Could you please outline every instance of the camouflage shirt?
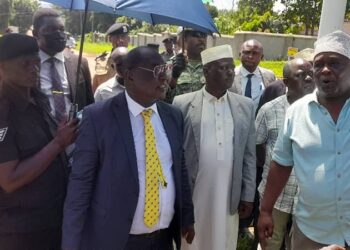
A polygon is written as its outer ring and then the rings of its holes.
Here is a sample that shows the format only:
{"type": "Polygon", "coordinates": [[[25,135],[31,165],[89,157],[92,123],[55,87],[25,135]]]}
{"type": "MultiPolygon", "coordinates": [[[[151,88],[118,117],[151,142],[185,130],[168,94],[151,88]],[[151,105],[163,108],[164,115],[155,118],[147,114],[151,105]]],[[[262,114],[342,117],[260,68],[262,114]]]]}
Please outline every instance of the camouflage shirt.
{"type": "Polygon", "coordinates": [[[177,82],[175,95],[179,95],[196,91],[202,88],[205,83],[205,80],[203,72],[203,66],[201,62],[197,61],[189,60],[187,66],[178,79],[177,82]]]}

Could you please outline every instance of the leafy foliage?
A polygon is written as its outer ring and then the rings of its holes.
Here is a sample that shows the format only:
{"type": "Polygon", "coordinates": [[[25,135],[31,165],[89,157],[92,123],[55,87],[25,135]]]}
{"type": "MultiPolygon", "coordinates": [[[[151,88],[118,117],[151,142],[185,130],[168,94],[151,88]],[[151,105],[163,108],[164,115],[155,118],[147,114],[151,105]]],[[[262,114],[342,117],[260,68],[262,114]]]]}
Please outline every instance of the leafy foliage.
{"type": "Polygon", "coordinates": [[[19,32],[25,32],[31,27],[32,23],[32,18],[34,13],[39,7],[39,2],[36,0],[30,0],[32,1],[24,0],[17,0],[13,2],[14,13],[10,21],[13,26],[18,26],[19,28],[19,32]]]}
{"type": "Polygon", "coordinates": [[[235,31],[239,30],[248,31],[275,32],[282,33],[284,32],[284,28],[281,21],[279,16],[272,9],[274,0],[266,0],[262,1],[252,0],[246,1],[240,1],[238,5],[238,9],[235,11],[220,11],[219,16],[215,18],[215,22],[221,34],[228,34],[233,35],[235,31]]]}
{"type": "MultiPolygon", "coordinates": [[[[104,13],[97,13],[91,12],[87,14],[86,28],[86,32],[92,32],[96,31],[104,33],[109,27],[111,25],[115,22],[116,18],[116,16],[112,14],[104,13]]],[[[63,10],[63,11],[65,18],[66,30],[71,33],[74,34],[81,34],[81,28],[83,20],[83,13],[79,11],[75,11],[63,10]]]]}
{"type": "Polygon", "coordinates": [[[322,6],[322,0],[282,0],[281,2],[287,7],[282,14],[285,18],[288,23],[301,26],[305,29],[305,35],[314,35],[315,30],[319,23],[320,19],[321,12],[322,6]]]}
{"type": "Polygon", "coordinates": [[[39,7],[39,2],[36,0],[0,0],[0,31],[3,31],[6,27],[10,26],[18,26],[20,32],[24,32],[30,28],[32,22],[32,18],[33,14],[39,7]]]}

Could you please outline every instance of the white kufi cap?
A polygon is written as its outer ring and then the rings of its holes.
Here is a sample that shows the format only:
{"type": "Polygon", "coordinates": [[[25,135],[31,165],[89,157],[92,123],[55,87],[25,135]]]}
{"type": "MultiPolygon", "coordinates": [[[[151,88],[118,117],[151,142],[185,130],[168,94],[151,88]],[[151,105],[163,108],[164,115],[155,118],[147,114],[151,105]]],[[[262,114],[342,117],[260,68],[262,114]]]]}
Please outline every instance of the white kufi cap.
{"type": "Polygon", "coordinates": [[[314,45],[315,46],[314,57],[320,53],[327,52],[334,52],[342,55],[350,59],[350,36],[342,31],[338,30],[324,36],[317,40],[314,45]]]}
{"type": "Polygon", "coordinates": [[[221,59],[226,58],[233,58],[233,54],[232,49],[230,45],[220,45],[222,46],[218,46],[210,48],[209,48],[201,52],[202,64],[204,65],[211,62],[221,59]]]}

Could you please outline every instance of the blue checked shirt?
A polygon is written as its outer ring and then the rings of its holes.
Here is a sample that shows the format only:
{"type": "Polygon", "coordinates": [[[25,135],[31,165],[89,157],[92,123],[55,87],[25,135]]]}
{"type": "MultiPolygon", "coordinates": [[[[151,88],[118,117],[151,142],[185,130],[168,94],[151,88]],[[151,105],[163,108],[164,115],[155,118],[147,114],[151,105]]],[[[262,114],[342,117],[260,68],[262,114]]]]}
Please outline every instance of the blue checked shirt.
{"type": "Polygon", "coordinates": [[[272,159],[283,166],[293,166],[299,187],[298,200],[295,213],[296,223],[303,233],[311,240],[324,244],[335,244],[344,245],[345,240],[350,245],[350,119],[349,100],[347,100],[340,113],[337,123],[334,122],[329,113],[317,100],[316,91],[293,103],[287,111],[283,129],[279,134],[274,150],[272,159]]]}
{"type": "MultiPolygon", "coordinates": [[[[267,103],[261,107],[256,118],[256,137],[257,135],[256,143],[257,145],[261,144],[265,144],[266,148],[265,161],[263,168],[262,180],[258,188],[261,198],[265,190],[267,177],[269,172],[272,154],[278,135],[278,131],[283,127],[286,110],[290,106],[287,100],[286,94],[267,103]]],[[[275,203],[274,208],[286,213],[293,213],[294,205],[298,188],[297,182],[293,170],[285,187],[275,203]]]]}

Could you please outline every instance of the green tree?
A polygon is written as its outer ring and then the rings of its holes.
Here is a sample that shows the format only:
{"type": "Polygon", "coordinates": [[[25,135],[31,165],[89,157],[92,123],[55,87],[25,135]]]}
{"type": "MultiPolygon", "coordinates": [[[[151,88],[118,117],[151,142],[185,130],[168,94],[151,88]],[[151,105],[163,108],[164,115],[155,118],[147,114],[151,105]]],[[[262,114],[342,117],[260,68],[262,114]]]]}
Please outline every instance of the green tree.
{"type": "Polygon", "coordinates": [[[267,12],[272,12],[273,7],[276,0],[242,0],[238,2],[238,11],[241,10],[252,12],[252,11],[259,15],[263,15],[267,12]]]}
{"type": "Polygon", "coordinates": [[[345,17],[346,20],[350,20],[350,0],[347,0],[346,8],[345,17]]]}
{"type": "Polygon", "coordinates": [[[305,30],[305,35],[314,35],[315,30],[319,24],[322,7],[322,0],[282,0],[282,2],[286,7],[282,14],[287,21],[288,19],[289,24],[294,25],[299,25],[299,26],[303,25],[305,30]]]}
{"type": "Polygon", "coordinates": [[[10,24],[10,20],[12,15],[13,9],[13,0],[0,0],[0,33],[2,33],[10,24]]]}
{"type": "Polygon", "coordinates": [[[221,10],[220,12],[219,10],[219,14],[214,20],[214,21],[218,29],[221,34],[233,35],[234,33],[239,27],[237,15],[237,12],[230,10],[221,10]]]}
{"type": "MultiPolygon", "coordinates": [[[[104,33],[113,23],[115,23],[117,16],[113,14],[103,13],[98,13],[90,12],[87,14],[86,25],[86,30],[85,28],[86,33],[97,31],[104,33]]],[[[64,10],[63,11],[65,18],[65,22],[66,30],[71,33],[77,35],[81,34],[82,30],[83,16],[83,12],[78,11],[74,11],[64,10]]]]}
{"type": "Polygon", "coordinates": [[[15,0],[13,4],[13,14],[10,20],[11,25],[16,26],[18,26],[19,30],[19,32],[25,32],[31,27],[32,23],[32,18],[34,13],[39,7],[39,2],[36,0],[15,0]]]}
{"type": "Polygon", "coordinates": [[[5,28],[9,26],[18,26],[20,32],[25,32],[31,26],[33,13],[39,8],[39,2],[36,0],[0,0],[0,32],[4,31],[5,28]]]}
{"type": "Polygon", "coordinates": [[[209,13],[213,19],[217,17],[219,13],[218,14],[218,9],[214,6],[209,4],[208,2],[206,5],[205,3],[205,6],[207,9],[209,13]]]}

